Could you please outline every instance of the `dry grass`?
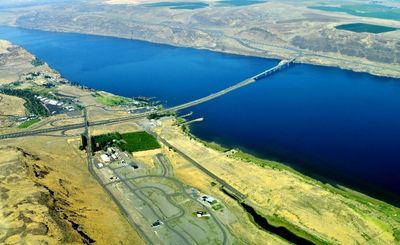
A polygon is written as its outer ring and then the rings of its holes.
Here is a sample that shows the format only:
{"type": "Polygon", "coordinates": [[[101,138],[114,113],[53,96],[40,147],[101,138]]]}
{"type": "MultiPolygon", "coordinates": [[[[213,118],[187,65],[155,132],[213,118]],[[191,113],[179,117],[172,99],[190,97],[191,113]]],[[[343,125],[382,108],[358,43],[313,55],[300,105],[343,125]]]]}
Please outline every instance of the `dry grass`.
{"type": "Polygon", "coordinates": [[[8,41],[0,40],[0,55],[1,53],[0,62],[0,73],[1,75],[0,80],[0,84],[4,84],[11,83],[17,81],[22,74],[23,73],[33,68],[31,61],[35,58],[25,50],[12,44],[8,41]]]}
{"type": "Polygon", "coordinates": [[[399,228],[400,224],[393,218],[379,211],[379,207],[368,206],[334,193],[310,180],[289,171],[271,168],[265,168],[228,157],[219,152],[205,147],[200,143],[187,137],[175,127],[171,127],[172,122],[165,122],[160,135],[176,147],[246,195],[262,213],[268,217],[276,217],[281,220],[287,221],[312,235],[332,243],[348,244],[369,242],[375,244],[395,244],[393,233],[395,228],[399,228]]]}
{"type": "Polygon", "coordinates": [[[186,184],[194,187],[204,193],[206,193],[215,197],[222,201],[223,205],[227,207],[226,212],[228,214],[219,214],[219,218],[228,228],[232,234],[234,234],[238,244],[286,244],[286,242],[275,236],[260,229],[254,224],[250,220],[247,214],[241,206],[236,201],[229,197],[220,190],[218,186],[212,186],[211,182],[214,181],[191,164],[182,158],[176,153],[164,147],[163,151],[170,160],[173,167],[174,175],[181,181],[186,184]]]}
{"type": "MultiPolygon", "coordinates": [[[[0,241],[29,243],[47,241],[51,244],[60,243],[81,243],[83,238],[72,226],[71,222],[78,224],[80,231],[84,232],[87,236],[101,244],[142,244],[141,240],[122,216],[117,208],[98,184],[89,174],[83,153],[77,151],[79,140],[72,139],[45,137],[32,137],[24,139],[1,141],[1,164],[3,176],[2,188],[6,188],[7,197],[2,194],[1,225],[0,241]],[[31,231],[35,227],[42,227],[39,231],[31,231]]],[[[1,189],[3,194],[5,189],[1,189]]]]}
{"type": "Polygon", "coordinates": [[[20,116],[24,116],[25,114],[25,108],[24,106],[25,100],[22,99],[14,96],[10,96],[2,94],[0,94],[0,115],[7,115],[20,116]]]}

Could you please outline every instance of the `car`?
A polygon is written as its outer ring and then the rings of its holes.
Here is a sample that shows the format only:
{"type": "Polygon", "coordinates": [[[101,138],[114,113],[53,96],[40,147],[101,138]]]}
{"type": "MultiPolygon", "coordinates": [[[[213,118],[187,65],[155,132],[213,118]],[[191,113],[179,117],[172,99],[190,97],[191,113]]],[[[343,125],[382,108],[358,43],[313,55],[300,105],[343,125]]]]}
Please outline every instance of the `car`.
{"type": "Polygon", "coordinates": [[[151,227],[155,228],[163,224],[163,222],[159,220],[157,220],[151,224],[151,227]]]}

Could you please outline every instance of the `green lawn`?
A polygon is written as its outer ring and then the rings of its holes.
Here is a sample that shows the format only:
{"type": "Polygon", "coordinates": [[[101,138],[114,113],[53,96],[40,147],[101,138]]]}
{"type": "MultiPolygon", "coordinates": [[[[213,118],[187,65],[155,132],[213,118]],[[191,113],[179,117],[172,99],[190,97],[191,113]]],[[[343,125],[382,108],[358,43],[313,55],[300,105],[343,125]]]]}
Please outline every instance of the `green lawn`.
{"type": "Polygon", "coordinates": [[[105,96],[99,93],[95,93],[94,95],[96,102],[108,106],[115,106],[127,104],[133,101],[131,99],[119,96],[105,96]]]}
{"type": "Polygon", "coordinates": [[[17,127],[19,128],[27,128],[36,123],[40,121],[40,119],[39,118],[35,118],[24,122],[17,127]]]}
{"type": "Polygon", "coordinates": [[[222,204],[218,203],[214,205],[212,205],[212,207],[215,211],[222,210],[224,207],[222,204]]]}

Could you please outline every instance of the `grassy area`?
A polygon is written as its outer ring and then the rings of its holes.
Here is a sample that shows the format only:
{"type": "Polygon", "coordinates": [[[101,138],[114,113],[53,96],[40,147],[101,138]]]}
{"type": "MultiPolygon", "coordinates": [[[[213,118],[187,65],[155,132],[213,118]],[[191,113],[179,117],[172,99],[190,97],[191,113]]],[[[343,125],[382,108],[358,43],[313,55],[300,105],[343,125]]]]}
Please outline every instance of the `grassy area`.
{"type": "Polygon", "coordinates": [[[121,134],[116,132],[103,135],[93,136],[91,140],[92,148],[95,152],[96,151],[106,148],[108,146],[115,146],[119,148],[124,151],[133,152],[149,150],[160,148],[160,144],[158,142],[155,137],[143,131],[138,132],[134,132],[121,134]]]}
{"type": "Polygon", "coordinates": [[[150,150],[160,148],[160,144],[157,141],[155,137],[151,135],[146,132],[142,131],[143,132],[135,132],[122,134],[122,139],[127,143],[120,145],[121,149],[131,152],[150,150]]]}
{"type": "Polygon", "coordinates": [[[40,95],[48,97],[54,98],[54,96],[50,94],[50,92],[53,93],[57,92],[57,89],[55,87],[49,88],[44,87],[40,86],[33,86],[35,87],[30,88],[31,91],[38,95],[40,95]]]}
{"type": "MultiPolygon", "coordinates": [[[[342,187],[335,187],[329,184],[325,184],[317,180],[307,176],[283,164],[277,162],[261,159],[241,151],[238,151],[233,154],[230,157],[246,162],[257,165],[264,168],[270,168],[275,169],[281,171],[288,171],[293,173],[302,178],[306,182],[319,186],[328,191],[335,194],[338,194],[350,200],[353,200],[368,207],[381,213],[386,217],[389,217],[399,223],[400,223],[400,210],[397,208],[389,204],[374,198],[370,197],[359,192],[342,187]]],[[[359,207],[353,207],[354,212],[362,213],[359,207]]],[[[393,234],[396,238],[400,240],[399,232],[393,234]]]]}
{"type": "Polygon", "coordinates": [[[236,149],[234,155],[233,153],[230,157],[246,162],[258,165],[259,166],[264,168],[267,167],[274,169],[280,170],[284,170],[294,172],[297,174],[298,172],[291,168],[283,164],[276,162],[259,158],[249,154],[243,152],[237,149],[236,149]]]}
{"type": "Polygon", "coordinates": [[[362,32],[373,33],[375,34],[388,32],[398,30],[397,28],[390,27],[386,26],[376,25],[361,23],[351,23],[349,24],[345,24],[336,26],[335,28],[341,30],[345,30],[355,32],[362,32]]]}
{"type": "Polygon", "coordinates": [[[222,210],[224,207],[222,204],[218,203],[213,205],[212,204],[212,208],[216,211],[222,210]]]}
{"type": "MultiPolygon", "coordinates": [[[[400,209],[384,202],[370,197],[358,192],[339,186],[334,186],[328,183],[323,183],[320,181],[305,175],[295,170],[288,166],[278,162],[262,159],[238,150],[228,156],[230,157],[251,164],[257,165],[263,168],[269,168],[278,171],[288,172],[293,174],[299,178],[299,181],[303,181],[312,185],[318,186],[334,195],[339,195],[343,197],[342,202],[355,212],[378,225],[385,225],[382,229],[391,232],[396,241],[400,241],[400,213],[400,209]]],[[[257,208],[256,210],[257,214],[268,220],[269,224],[275,227],[283,227],[292,233],[316,244],[326,244],[326,241],[322,238],[314,234],[310,233],[291,223],[284,218],[279,216],[266,214],[257,208]]],[[[222,152],[226,152],[226,149],[222,147],[219,149],[218,144],[203,141],[186,132],[191,137],[202,143],[206,146],[222,152]]],[[[240,202],[243,201],[236,197],[232,196],[232,197],[240,202]]],[[[315,212],[319,213],[318,208],[315,212]]]]}
{"type": "Polygon", "coordinates": [[[108,106],[115,106],[124,105],[132,102],[132,99],[119,96],[109,95],[111,96],[106,96],[96,92],[93,96],[95,97],[96,102],[108,106]]]}
{"type": "Polygon", "coordinates": [[[39,122],[41,120],[38,118],[33,118],[35,119],[28,120],[19,125],[18,128],[27,128],[34,124],[39,122]]]}

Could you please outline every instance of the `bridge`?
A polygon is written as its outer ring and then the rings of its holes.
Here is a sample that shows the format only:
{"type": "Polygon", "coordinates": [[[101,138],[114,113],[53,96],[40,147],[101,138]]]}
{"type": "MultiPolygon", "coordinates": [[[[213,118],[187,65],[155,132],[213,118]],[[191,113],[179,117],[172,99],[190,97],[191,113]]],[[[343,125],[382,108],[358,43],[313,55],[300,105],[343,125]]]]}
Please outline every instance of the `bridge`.
{"type": "Polygon", "coordinates": [[[201,104],[211,100],[248,85],[273,74],[292,65],[296,60],[298,56],[297,56],[288,60],[283,60],[277,65],[256,75],[249,78],[229,87],[217,92],[201,98],[183,104],[168,108],[163,109],[156,112],[152,111],[140,113],[128,116],[111,119],[89,122],[73,124],[68,125],[42,129],[21,131],[21,132],[12,133],[0,135],[0,139],[15,138],[47,133],[53,132],[70,130],[74,129],[83,128],[87,126],[93,126],[104,125],[122,122],[140,118],[146,117],[153,114],[164,114],[170,112],[174,112],[201,104]]]}
{"type": "Polygon", "coordinates": [[[176,106],[166,109],[168,111],[176,111],[188,108],[209,101],[233,91],[262,79],[279,71],[288,67],[293,64],[298,57],[299,56],[297,56],[287,60],[283,60],[277,65],[254,76],[240,82],[234,85],[222,90],[207,96],[193,101],[176,106]]]}

